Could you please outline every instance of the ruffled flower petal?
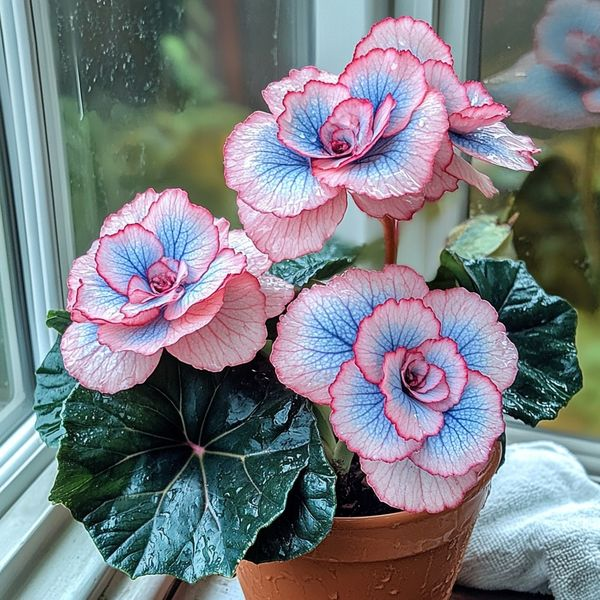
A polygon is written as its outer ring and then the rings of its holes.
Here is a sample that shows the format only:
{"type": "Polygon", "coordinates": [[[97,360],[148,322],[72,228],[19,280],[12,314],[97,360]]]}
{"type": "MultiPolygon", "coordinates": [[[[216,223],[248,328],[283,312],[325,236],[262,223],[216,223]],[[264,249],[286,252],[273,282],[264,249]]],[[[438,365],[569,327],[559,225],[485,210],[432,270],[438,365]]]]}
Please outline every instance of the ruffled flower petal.
{"type": "Polygon", "coordinates": [[[435,89],[443,94],[447,111],[449,115],[471,106],[470,100],[465,86],[458,78],[451,64],[446,63],[436,60],[429,60],[423,65],[427,82],[431,88],[435,89]]]}
{"type": "Polygon", "coordinates": [[[466,81],[463,85],[468,97],[469,105],[474,106],[483,106],[491,104],[494,104],[494,98],[482,83],[478,81],[466,81]]]}
{"type": "Polygon", "coordinates": [[[356,334],[356,340],[353,347],[357,364],[367,380],[375,384],[380,383],[383,377],[383,366],[385,355],[399,348],[413,349],[425,341],[439,336],[441,325],[434,312],[426,307],[421,299],[405,298],[398,300],[392,298],[376,307],[368,316],[361,321],[356,334]]]}
{"type": "Polygon", "coordinates": [[[255,277],[246,272],[233,279],[227,284],[222,308],[208,325],[181,339],[173,345],[167,347],[167,351],[180,360],[198,369],[219,372],[227,366],[242,364],[251,361],[259,350],[265,345],[267,333],[265,323],[265,298],[255,277]]]}
{"type": "Polygon", "coordinates": [[[258,250],[252,241],[243,230],[233,230],[229,235],[229,243],[231,247],[245,256],[247,260],[247,271],[258,278],[260,288],[266,299],[266,310],[267,318],[271,318],[281,314],[287,305],[294,297],[295,293],[294,286],[280,278],[266,273],[273,263],[267,255],[258,250]]]}
{"type": "Polygon", "coordinates": [[[516,348],[507,336],[505,326],[499,321],[495,309],[478,295],[463,288],[453,288],[446,290],[433,290],[426,295],[423,302],[432,309],[442,325],[441,335],[454,340],[469,369],[479,371],[491,379],[502,392],[513,383],[516,376],[518,355],[516,348]]]}
{"type": "Polygon", "coordinates": [[[278,81],[269,84],[262,93],[264,99],[272,114],[276,117],[284,111],[284,106],[283,102],[286,95],[290,92],[297,91],[301,91],[308,82],[313,80],[329,83],[336,83],[338,79],[337,75],[322,71],[313,66],[308,66],[300,69],[294,69],[290,71],[288,76],[278,81]]]}
{"type": "Polygon", "coordinates": [[[66,368],[70,375],[79,381],[84,387],[96,390],[106,394],[112,394],[122,390],[130,388],[145,381],[155,369],[159,362],[162,350],[147,356],[132,352],[114,352],[98,341],[98,325],[91,323],[72,323],[65,332],[61,341],[61,354],[66,368]]]}
{"type": "Polygon", "coordinates": [[[277,339],[274,343],[271,358],[280,381],[298,393],[319,404],[329,404],[330,400],[328,389],[336,377],[342,364],[354,356],[353,347],[360,323],[378,305],[391,298],[421,298],[429,291],[423,278],[410,268],[396,265],[389,265],[381,272],[375,272],[351,269],[329,281],[327,285],[316,285],[301,292],[296,300],[288,307],[288,311],[280,320],[277,339]]]}
{"type": "Polygon", "coordinates": [[[288,283],[281,278],[266,274],[258,277],[260,288],[266,299],[266,304],[265,308],[267,318],[272,318],[282,313],[287,305],[292,301],[295,295],[295,291],[294,286],[288,283]]]}
{"type": "Polygon", "coordinates": [[[352,192],[378,199],[421,193],[432,176],[435,158],[446,135],[448,123],[442,95],[434,91],[427,93],[423,102],[414,112],[409,124],[396,135],[380,139],[362,158],[337,169],[319,169],[319,160],[314,161],[313,170],[316,176],[325,184],[332,187],[344,186],[352,192]]]}
{"type": "Polygon", "coordinates": [[[434,159],[433,171],[431,179],[425,186],[420,194],[405,195],[397,198],[374,199],[364,195],[356,194],[352,195],[357,205],[362,211],[375,218],[381,218],[389,216],[402,221],[409,220],[424,206],[425,202],[433,202],[438,200],[447,192],[455,191],[458,187],[459,178],[448,172],[449,163],[453,160],[454,153],[452,145],[448,137],[446,137],[434,159]]]}
{"type": "Polygon", "coordinates": [[[363,55],[375,48],[387,49],[392,48],[400,51],[408,50],[422,62],[432,59],[453,65],[451,49],[436,33],[429,23],[406,16],[397,19],[387,18],[373,25],[369,33],[357,44],[354,55],[355,58],[363,55]]]}
{"type": "Polygon", "coordinates": [[[240,200],[255,210],[264,213],[271,213],[279,217],[289,217],[296,216],[306,210],[318,208],[337,195],[339,191],[321,183],[313,175],[309,159],[294,152],[283,145],[278,138],[278,127],[273,116],[262,112],[254,112],[242,123],[237,125],[229,137],[224,147],[225,161],[225,178],[228,186],[238,192],[240,200]]]}
{"type": "Polygon", "coordinates": [[[401,375],[406,353],[404,347],[385,355],[383,368],[384,374],[380,389],[384,396],[384,414],[393,423],[397,433],[404,439],[414,440],[420,442],[427,437],[438,433],[444,424],[444,416],[442,412],[433,408],[411,396],[405,391],[401,375]]]}
{"type": "Polygon", "coordinates": [[[490,198],[494,196],[498,191],[489,177],[475,169],[472,165],[457,154],[454,154],[451,162],[446,169],[449,175],[454,177],[458,180],[464,181],[480,190],[485,197],[490,198]]]}
{"type": "Polygon", "coordinates": [[[374,124],[373,106],[369,100],[353,98],[346,100],[339,104],[321,128],[320,135],[324,145],[328,150],[331,156],[327,161],[320,160],[321,168],[337,168],[362,156],[376,143],[388,122],[394,102],[389,95],[378,111],[377,125],[374,124]],[[339,158],[336,153],[336,149],[339,150],[339,158]]]}
{"type": "Polygon", "coordinates": [[[102,345],[106,346],[113,352],[118,352],[129,351],[148,356],[153,355],[166,345],[169,339],[170,322],[160,316],[143,325],[136,326],[132,326],[110,323],[98,326],[98,339],[102,345]]]}
{"type": "Polygon", "coordinates": [[[446,136],[443,141],[437,154],[434,161],[432,178],[423,189],[422,194],[427,202],[434,202],[440,199],[445,193],[455,191],[458,187],[458,178],[450,172],[449,168],[455,155],[450,139],[446,136]]]}
{"type": "Polygon", "coordinates": [[[361,98],[369,100],[376,111],[382,104],[387,96],[391,96],[396,103],[383,136],[388,136],[396,134],[407,126],[414,112],[422,103],[428,90],[424,69],[421,63],[409,52],[400,52],[394,49],[384,50],[377,48],[364,55],[354,59],[341,75],[339,81],[349,89],[353,98],[361,98]]]}
{"type": "Polygon", "coordinates": [[[150,266],[160,260],[164,255],[163,245],[155,235],[138,223],[128,225],[114,234],[100,238],[95,258],[97,272],[115,291],[123,295],[127,294],[129,283],[132,277],[138,276],[144,279],[150,266]]]}
{"type": "Polygon", "coordinates": [[[228,244],[232,249],[246,257],[246,267],[248,272],[256,276],[259,276],[268,271],[272,264],[272,262],[268,255],[262,252],[257,248],[244,230],[240,229],[236,229],[229,232],[228,239],[228,244]]]}
{"type": "Polygon", "coordinates": [[[532,171],[538,163],[532,156],[539,151],[529,137],[514,134],[502,123],[497,123],[481,128],[469,133],[461,134],[450,132],[450,137],[454,145],[466,153],[474,157],[487,162],[515,170],[532,171]]]}
{"type": "Polygon", "coordinates": [[[90,321],[99,324],[111,322],[134,324],[142,324],[151,320],[157,316],[158,310],[146,310],[134,318],[128,318],[121,310],[127,302],[127,296],[123,295],[111,288],[97,272],[95,257],[99,243],[95,241],[88,252],[75,260],[70,270],[67,282],[68,292],[66,309],[71,313],[71,320],[78,322],[90,321]]]}
{"type": "Polygon", "coordinates": [[[187,193],[179,189],[169,189],[160,194],[159,198],[151,207],[141,224],[145,228],[153,232],[163,245],[164,249],[164,255],[169,258],[185,262],[188,270],[188,281],[197,281],[206,271],[218,252],[219,246],[219,233],[214,224],[214,218],[207,209],[193,204],[189,201],[187,193]]]}
{"type": "Polygon", "coordinates": [[[158,199],[160,194],[150,187],[147,191],[137,194],[133,200],[126,204],[118,211],[107,216],[100,231],[100,237],[116,233],[127,225],[134,223],[140,223],[147,214],[150,208],[158,199]]]}
{"type": "Polygon", "coordinates": [[[457,344],[453,340],[446,338],[439,338],[441,339],[428,340],[419,346],[419,350],[423,355],[427,362],[437,367],[443,371],[444,375],[444,380],[448,387],[448,394],[446,399],[428,403],[430,407],[439,410],[445,411],[457,404],[460,400],[467,382],[468,373],[468,369],[464,359],[460,353],[457,344]]]}
{"type": "Polygon", "coordinates": [[[349,449],[362,457],[375,460],[394,461],[404,458],[420,447],[419,443],[399,436],[394,425],[384,414],[385,399],[379,387],[368,382],[354,362],[350,360],[344,364],[330,390],[332,399],[331,406],[332,410],[330,421],[337,436],[345,442],[349,449]]]}
{"type": "Polygon", "coordinates": [[[408,458],[401,461],[390,463],[361,459],[360,464],[369,484],[373,489],[380,500],[393,507],[411,512],[421,512],[436,513],[456,507],[462,502],[467,492],[477,484],[478,471],[477,467],[462,476],[450,477],[435,476],[420,468],[408,458]]]}
{"type": "Polygon", "coordinates": [[[344,191],[314,210],[306,210],[294,217],[278,217],[272,214],[259,212],[254,210],[238,197],[238,214],[246,232],[258,249],[268,255],[272,260],[277,261],[294,258],[312,252],[320,251],[325,243],[333,234],[344,215],[347,207],[346,192],[344,191]]]}
{"type": "Polygon", "coordinates": [[[423,195],[409,195],[396,198],[376,199],[360,194],[351,194],[358,208],[372,217],[380,219],[386,216],[389,216],[402,221],[409,220],[425,205],[425,199],[423,195]]]}
{"type": "Polygon", "coordinates": [[[439,433],[427,438],[420,449],[410,456],[411,461],[431,474],[446,477],[464,475],[474,467],[488,460],[495,442],[504,430],[504,422],[502,416],[502,400],[501,393],[489,379],[477,372],[470,371],[468,377],[468,381],[459,403],[444,413],[444,424],[439,433]]]}
{"type": "Polygon", "coordinates": [[[194,305],[211,296],[225,284],[228,279],[243,272],[246,267],[246,257],[229,248],[219,251],[219,253],[210,264],[203,276],[196,282],[186,286],[184,295],[175,302],[166,307],[163,317],[168,320],[176,320],[182,316],[194,305]]]}
{"type": "Polygon", "coordinates": [[[508,117],[510,113],[504,105],[497,103],[488,105],[468,107],[456,113],[450,115],[449,120],[450,130],[459,134],[467,134],[473,132],[478,129],[492,125],[508,117]]]}
{"type": "Polygon", "coordinates": [[[321,141],[320,133],[321,129],[336,107],[345,100],[350,99],[350,92],[346,86],[339,84],[333,84],[316,81],[309,81],[301,92],[289,92],[283,100],[285,109],[277,118],[278,132],[278,137],[281,143],[288,148],[304,156],[311,157],[328,157],[329,153],[321,141]]]}

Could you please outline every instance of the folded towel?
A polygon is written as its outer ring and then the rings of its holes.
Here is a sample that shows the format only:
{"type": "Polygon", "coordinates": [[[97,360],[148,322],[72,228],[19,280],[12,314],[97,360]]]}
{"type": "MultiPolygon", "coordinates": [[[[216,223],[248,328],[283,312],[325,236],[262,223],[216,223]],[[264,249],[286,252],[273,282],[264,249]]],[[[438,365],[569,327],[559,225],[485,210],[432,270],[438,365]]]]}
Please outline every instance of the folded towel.
{"type": "Polygon", "coordinates": [[[570,452],[560,445],[548,441],[510,445],[507,449],[506,461],[492,481],[491,493],[474,529],[459,579],[460,584],[483,589],[494,589],[553,594],[556,600],[600,600],[600,486],[590,480],[581,465],[570,452]]]}

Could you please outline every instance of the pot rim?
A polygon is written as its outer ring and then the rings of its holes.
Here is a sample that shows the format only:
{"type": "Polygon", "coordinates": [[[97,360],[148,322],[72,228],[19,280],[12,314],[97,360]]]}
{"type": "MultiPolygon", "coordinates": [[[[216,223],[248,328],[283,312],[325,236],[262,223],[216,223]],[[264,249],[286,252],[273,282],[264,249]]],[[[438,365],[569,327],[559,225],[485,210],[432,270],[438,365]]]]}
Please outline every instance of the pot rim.
{"type": "MultiPolygon", "coordinates": [[[[456,506],[437,513],[420,512],[416,513],[405,511],[399,511],[392,513],[381,515],[375,515],[348,517],[334,517],[334,525],[336,529],[371,529],[385,527],[404,523],[417,522],[434,517],[441,517],[456,510],[456,506]]],[[[499,467],[502,454],[502,445],[498,439],[495,444],[491,455],[484,467],[479,473],[477,483],[466,495],[459,505],[469,502],[493,476],[499,467]]]]}

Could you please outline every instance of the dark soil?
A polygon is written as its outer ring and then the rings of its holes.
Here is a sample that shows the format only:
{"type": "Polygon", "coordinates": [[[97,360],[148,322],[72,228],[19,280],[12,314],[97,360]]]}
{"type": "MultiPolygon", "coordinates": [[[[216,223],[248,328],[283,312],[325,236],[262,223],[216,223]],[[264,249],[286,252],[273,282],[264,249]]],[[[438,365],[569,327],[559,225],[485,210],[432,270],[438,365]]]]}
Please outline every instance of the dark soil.
{"type": "Polygon", "coordinates": [[[388,514],[399,511],[381,502],[367,483],[365,476],[360,468],[359,459],[355,456],[348,474],[338,475],[336,486],[336,490],[338,502],[336,516],[345,517],[370,516],[388,514]]]}

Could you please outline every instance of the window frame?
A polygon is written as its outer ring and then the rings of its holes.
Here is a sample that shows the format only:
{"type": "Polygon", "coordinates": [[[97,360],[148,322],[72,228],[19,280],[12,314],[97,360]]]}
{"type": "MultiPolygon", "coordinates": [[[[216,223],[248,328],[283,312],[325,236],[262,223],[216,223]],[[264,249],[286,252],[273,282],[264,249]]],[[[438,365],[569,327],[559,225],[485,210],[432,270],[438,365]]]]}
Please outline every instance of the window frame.
{"type": "MultiPolygon", "coordinates": [[[[62,285],[57,267],[56,241],[51,189],[48,178],[47,157],[48,153],[42,116],[37,62],[33,51],[32,22],[28,3],[11,0],[0,5],[0,94],[6,138],[9,169],[18,239],[17,248],[19,254],[25,298],[25,310],[28,327],[23,331],[21,353],[29,351],[30,360],[22,364],[37,365],[54,341],[54,334],[45,327],[44,316],[49,308],[63,305],[62,285]]],[[[46,448],[35,431],[33,413],[31,408],[27,419],[0,446],[0,516],[12,504],[51,461],[54,453],[46,448]]]]}

